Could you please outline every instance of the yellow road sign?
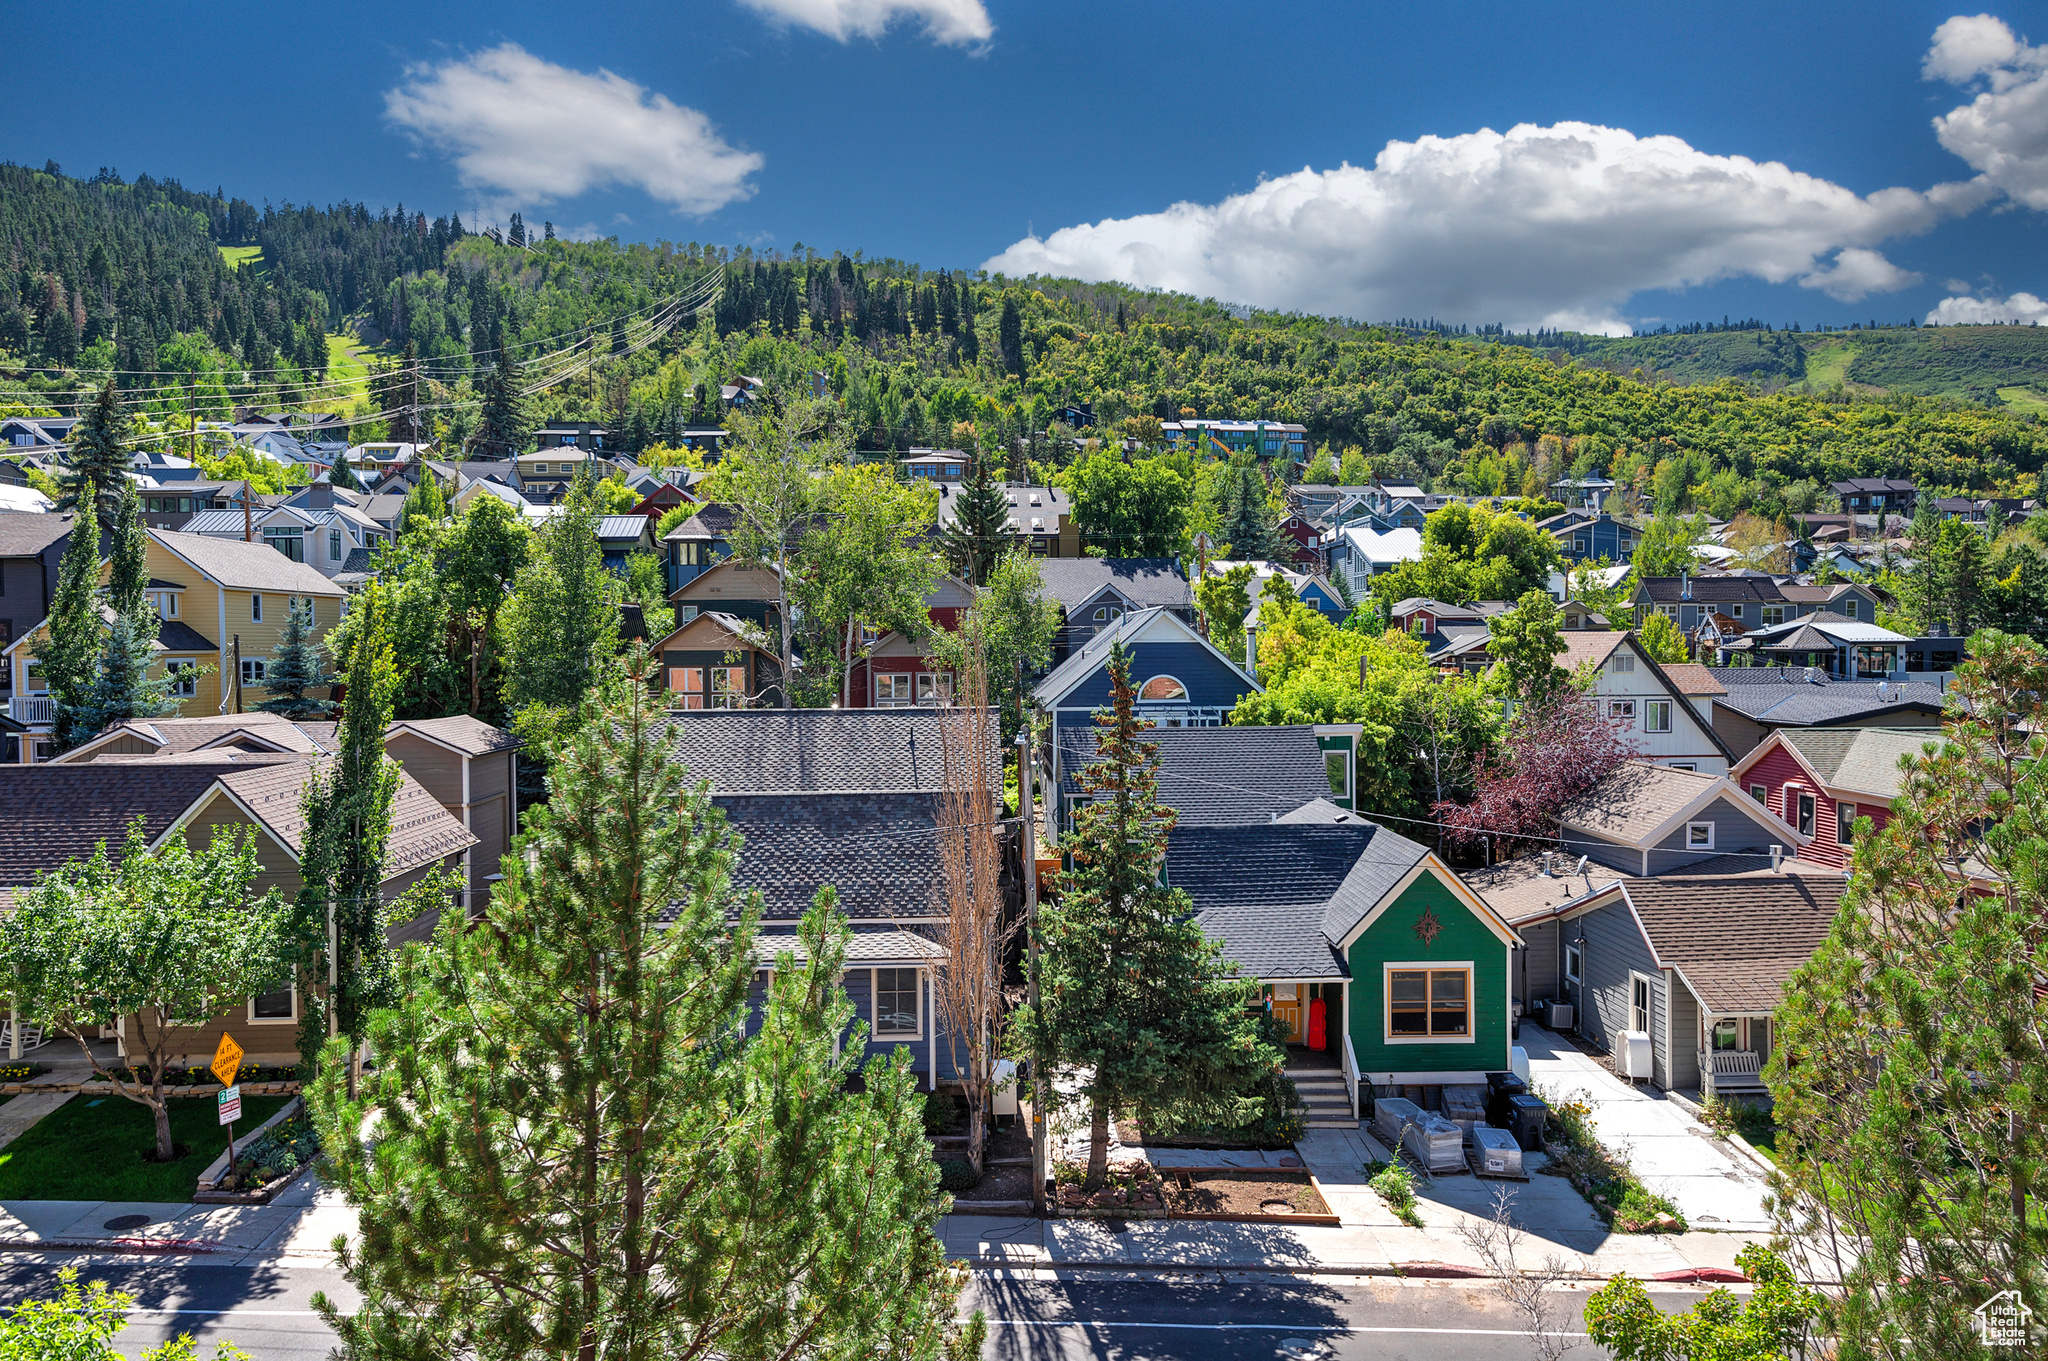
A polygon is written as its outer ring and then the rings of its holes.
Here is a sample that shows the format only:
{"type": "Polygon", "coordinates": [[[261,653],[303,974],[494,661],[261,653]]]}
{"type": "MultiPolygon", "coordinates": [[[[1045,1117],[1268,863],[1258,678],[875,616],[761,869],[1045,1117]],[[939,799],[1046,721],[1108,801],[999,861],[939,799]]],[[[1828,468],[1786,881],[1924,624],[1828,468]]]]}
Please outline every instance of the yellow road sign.
{"type": "Polygon", "coordinates": [[[213,1073],[225,1087],[234,1085],[244,1051],[232,1036],[224,1033],[221,1038],[210,1068],[213,1073]]]}

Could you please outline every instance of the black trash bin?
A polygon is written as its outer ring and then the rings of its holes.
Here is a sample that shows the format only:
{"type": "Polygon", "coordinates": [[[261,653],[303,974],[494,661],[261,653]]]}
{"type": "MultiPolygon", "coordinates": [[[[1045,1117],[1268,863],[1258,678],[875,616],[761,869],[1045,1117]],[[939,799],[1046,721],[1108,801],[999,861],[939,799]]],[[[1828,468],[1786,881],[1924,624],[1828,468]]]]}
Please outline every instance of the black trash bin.
{"type": "Polygon", "coordinates": [[[1504,1126],[1515,1138],[1519,1146],[1526,1152],[1542,1152],[1545,1126],[1547,1118],[1547,1105],[1539,1098],[1524,1092],[1506,1096],[1508,1119],[1504,1126]]]}
{"type": "Polygon", "coordinates": [[[1527,1086],[1523,1079],[1511,1072],[1494,1072],[1486,1074],[1487,1095],[1486,1100],[1486,1114],[1488,1123],[1499,1128],[1508,1128],[1508,1111],[1506,1102],[1507,1096],[1527,1092],[1527,1086]]]}

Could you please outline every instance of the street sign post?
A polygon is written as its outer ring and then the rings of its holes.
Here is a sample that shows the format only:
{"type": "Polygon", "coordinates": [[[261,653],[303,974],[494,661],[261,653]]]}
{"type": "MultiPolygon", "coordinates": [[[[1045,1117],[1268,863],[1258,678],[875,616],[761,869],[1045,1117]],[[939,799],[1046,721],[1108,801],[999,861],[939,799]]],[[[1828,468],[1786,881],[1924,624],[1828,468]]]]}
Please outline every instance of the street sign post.
{"type": "Polygon", "coordinates": [[[228,1127],[228,1172],[232,1173],[234,1162],[234,1145],[233,1122],[239,1118],[241,1111],[239,1084],[236,1080],[244,1050],[229,1034],[223,1033],[210,1069],[224,1086],[218,1097],[219,1124],[228,1127]]]}

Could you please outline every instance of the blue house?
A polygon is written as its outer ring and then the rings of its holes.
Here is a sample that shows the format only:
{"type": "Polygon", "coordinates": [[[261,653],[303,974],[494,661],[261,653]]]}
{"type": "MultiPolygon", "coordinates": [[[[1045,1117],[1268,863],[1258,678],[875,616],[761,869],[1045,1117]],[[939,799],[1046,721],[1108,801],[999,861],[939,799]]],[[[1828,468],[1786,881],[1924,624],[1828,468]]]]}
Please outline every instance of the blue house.
{"type": "Polygon", "coordinates": [[[1221,727],[1240,697],[1263,689],[1174,610],[1158,606],[1125,615],[1076,648],[1037,684],[1032,693],[1033,706],[1049,719],[1054,735],[1043,751],[1044,789],[1062,789],[1066,776],[1067,730],[1093,730],[1095,711],[1110,704],[1109,654],[1114,643],[1121,642],[1131,656],[1132,680],[1137,690],[1136,713],[1163,728],[1221,727]]]}
{"type": "Polygon", "coordinates": [[[1537,527],[1550,534],[1557,542],[1563,557],[1574,563],[1604,558],[1615,564],[1625,564],[1631,560],[1637,538],[1634,527],[1605,512],[1572,510],[1539,522],[1537,527]]]}
{"type": "MultiPolygon", "coordinates": [[[[904,1048],[922,1085],[935,1090],[960,1076],[933,994],[934,978],[947,961],[937,936],[946,912],[937,834],[942,795],[944,714],[934,710],[697,710],[671,718],[672,749],[695,781],[708,781],[714,802],[744,839],[733,879],[737,891],[761,894],[762,916],[748,1029],[756,1030],[779,953],[798,951],[797,926],[823,886],[832,886],[853,935],[840,979],[866,1033],[866,1055],[878,1059],[904,1048]]],[[[999,815],[1000,754],[992,745],[986,755],[988,817],[999,815]]]]}
{"type": "Polygon", "coordinates": [[[731,534],[738,517],[737,509],[728,505],[707,502],[699,506],[692,515],[669,531],[663,542],[668,590],[673,593],[718,562],[731,555],[731,534]]]}

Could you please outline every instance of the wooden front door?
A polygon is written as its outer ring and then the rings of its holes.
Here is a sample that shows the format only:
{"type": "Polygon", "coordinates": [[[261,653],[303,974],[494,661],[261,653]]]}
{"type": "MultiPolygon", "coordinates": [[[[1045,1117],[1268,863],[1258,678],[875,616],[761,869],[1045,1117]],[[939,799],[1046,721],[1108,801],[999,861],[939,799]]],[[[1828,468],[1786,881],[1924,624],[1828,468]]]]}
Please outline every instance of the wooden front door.
{"type": "Polygon", "coordinates": [[[1273,984],[1273,1014],[1284,1028],[1286,1041],[1295,1044],[1305,1043],[1306,1035],[1305,999],[1300,995],[1307,990],[1298,984],[1273,984]]]}

